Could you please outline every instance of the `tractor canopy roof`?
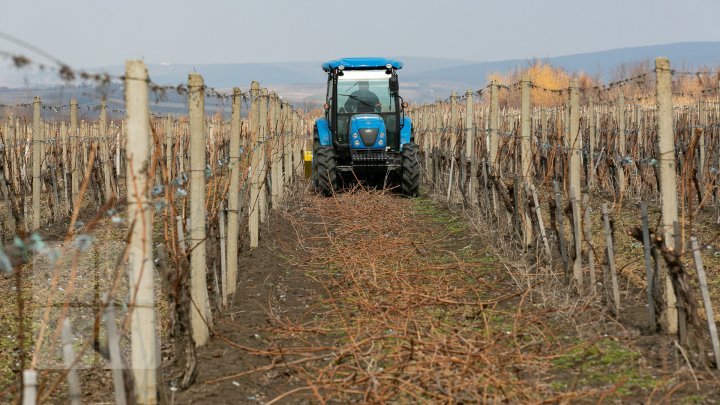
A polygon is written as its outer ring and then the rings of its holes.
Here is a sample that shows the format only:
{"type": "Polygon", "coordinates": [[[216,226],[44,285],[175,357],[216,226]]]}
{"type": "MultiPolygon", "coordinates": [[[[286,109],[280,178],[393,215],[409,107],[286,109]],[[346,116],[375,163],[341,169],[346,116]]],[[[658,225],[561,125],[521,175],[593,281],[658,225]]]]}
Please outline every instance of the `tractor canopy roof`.
{"type": "Polygon", "coordinates": [[[365,57],[363,58],[345,58],[329,61],[322,64],[322,68],[326,73],[343,65],[343,69],[352,70],[363,70],[382,69],[387,68],[388,65],[395,69],[402,69],[403,63],[399,61],[385,58],[369,57],[365,57]]]}

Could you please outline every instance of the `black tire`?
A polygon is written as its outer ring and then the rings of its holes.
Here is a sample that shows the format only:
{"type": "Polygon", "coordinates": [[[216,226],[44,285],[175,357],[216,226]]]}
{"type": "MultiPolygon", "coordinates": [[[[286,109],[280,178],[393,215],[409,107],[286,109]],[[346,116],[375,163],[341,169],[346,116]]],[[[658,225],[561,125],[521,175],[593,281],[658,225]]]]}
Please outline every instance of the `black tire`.
{"type": "Polygon", "coordinates": [[[312,152],[313,152],[311,164],[311,176],[310,176],[313,188],[317,192],[319,186],[317,172],[317,163],[316,152],[319,147],[319,142],[316,137],[313,142],[313,147],[312,152]]]}
{"type": "Polygon", "coordinates": [[[402,154],[401,191],[403,195],[410,197],[415,197],[419,195],[421,167],[418,155],[418,145],[414,143],[410,143],[403,145],[402,154]]]}
{"type": "Polygon", "coordinates": [[[337,163],[335,150],[331,147],[325,146],[320,146],[315,149],[313,159],[314,164],[316,171],[315,177],[316,191],[324,196],[332,196],[338,188],[338,184],[337,163]]]}

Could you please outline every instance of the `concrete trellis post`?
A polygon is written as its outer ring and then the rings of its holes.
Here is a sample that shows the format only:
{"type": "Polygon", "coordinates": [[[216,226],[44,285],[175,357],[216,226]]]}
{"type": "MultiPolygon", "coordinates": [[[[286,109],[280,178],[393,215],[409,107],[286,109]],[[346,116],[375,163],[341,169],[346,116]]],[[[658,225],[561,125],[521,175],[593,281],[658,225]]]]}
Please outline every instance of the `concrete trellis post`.
{"type": "Polygon", "coordinates": [[[704,183],[704,170],[706,157],[705,142],[706,133],[705,128],[707,124],[707,115],[705,101],[701,100],[698,104],[698,112],[699,118],[698,123],[700,127],[699,129],[697,149],[698,149],[697,162],[697,177],[699,186],[699,190],[701,198],[700,205],[704,199],[705,194],[704,183]]]}
{"type": "Polygon", "coordinates": [[[465,155],[470,167],[469,174],[470,178],[468,183],[469,187],[467,194],[470,203],[474,205],[475,199],[475,190],[477,190],[477,161],[475,157],[476,155],[474,150],[475,142],[474,117],[474,96],[472,90],[467,90],[466,95],[465,139],[466,145],[465,155]]]}
{"type": "Polygon", "coordinates": [[[266,146],[265,150],[270,149],[268,158],[269,162],[270,176],[270,204],[274,209],[277,204],[276,183],[276,174],[275,155],[277,147],[276,126],[275,114],[276,108],[276,98],[275,93],[269,93],[267,101],[268,102],[267,113],[268,120],[267,121],[267,138],[270,144],[266,146]]]}
{"type": "MultiPolygon", "coordinates": [[[[49,128],[42,118],[42,115],[40,115],[40,122],[39,126],[41,131],[42,142],[40,148],[40,155],[41,173],[45,172],[47,168],[47,163],[45,157],[45,141],[47,136],[50,135],[49,128]]],[[[42,104],[41,107],[42,110],[42,104]]]]}
{"type": "MultiPolygon", "coordinates": [[[[529,184],[531,180],[531,138],[530,118],[531,113],[530,98],[530,77],[524,74],[521,79],[521,154],[520,177],[523,187],[517,190],[517,195],[520,196],[525,188],[524,185],[529,184]]],[[[525,204],[519,204],[519,214],[521,214],[522,226],[522,232],[525,246],[529,245],[532,241],[532,223],[527,211],[525,204]]]]}
{"type": "Polygon", "coordinates": [[[33,214],[32,225],[32,229],[36,230],[40,228],[40,220],[41,214],[40,210],[41,188],[42,184],[41,179],[42,154],[41,150],[43,146],[43,131],[40,118],[40,113],[41,103],[40,98],[36,96],[33,103],[33,131],[32,154],[33,158],[32,167],[32,191],[33,195],[32,200],[33,214]]]}
{"type": "Polygon", "coordinates": [[[698,276],[698,283],[700,287],[702,297],[707,319],[715,361],[715,368],[720,370],[720,343],[718,336],[717,328],[705,272],[698,242],[695,237],[691,237],[690,240],[691,248],[696,269],[698,276]]]}
{"type": "MultiPolygon", "coordinates": [[[[304,166],[304,160],[303,155],[302,146],[301,146],[304,141],[301,130],[300,113],[294,108],[291,113],[292,127],[291,132],[293,139],[292,144],[298,146],[293,146],[292,152],[293,154],[292,160],[293,170],[298,170],[297,166],[304,166]]],[[[297,180],[294,176],[293,181],[297,180]]]]}
{"type": "Polygon", "coordinates": [[[489,154],[489,161],[492,175],[497,175],[496,170],[498,149],[499,147],[499,111],[498,88],[497,82],[493,80],[490,87],[490,115],[489,123],[490,131],[489,154]]]}
{"type": "MultiPolygon", "coordinates": [[[[420,107],[419,116],[419,124],[418,128],[420,136],[420,144],[419,142],[424,159],[423,163],[424,167],[423,173],[424,179],[427,179],[427,173],[429,173],[429,150],[430,150],[428,142],[429,139],[427,130],[428,116],[428,112],[429,108],[427,105],[420,107]]],[[[416,143],[417,141],[417,134],[416,136],[416,143]]]]}
{"type": "Polygon", "coordinates": [[[582,229],[580,208],[581,187],[580,176],[581,178],[582,140],[579,133],[580,110],[578,86],[577,79],[572,79],[570,87],[570,97],[569,102],[570,106],[569,115],[570,120],[569,125],[568,142],[570,147],[569,178],[569,194],[572,207],[574,237],[575,243],[575,258],[573,262],[573,277],[579,291],[582,291],[583,284],[581,251],[582,247],[581,229],[582,229]]]}
{"type": "Polygon", "coordinates": [[[645,156],[646,152],[646,141],[644,132],[643,116],[642,107],[639,103],[635,107],[637,133],[636,140],[641,157],[645,156]]]}
{"type": "Polygon", "coordinates": [[[278,183],[274,186],[276,194],[276,205],[274,206],[276,209],[283,200],[284,179],[283,174],[283,158],[285,137],[283,133],[284,129],[283,110],[283,102],[276,94],[275,99],[275,115],[274,113],[275,128],[274,132],[275,134],[273,164],[275,168],[275,180],[273,184],[278,183]]]}
{"type": "MultiPolygon", "coordinates": [[[[673,126],[672,95],[672,81],[670,63],[667,58],[657,58],[655,62],[656,70],[656,86],[658,149],[661,203],[661,225],[667,247],[680,250],[681,246],[675,246],[673,226],[678,219],[677,196],[675,151],[673,126]]],[[[666,307],[664,325],[668,334],[675,335],[678,331],[678,318],[677,301],[670,275],[665,271],[664,277],[665,289],[665,301],[666,307]]]]}
{"type": "Polygon", "coordinates": [[[436,157],[434,161],[433,180],[434,187],[442,187],[442,176],[441,169],[442,155],[443,151],[439,150],[444,140],[443,135],[443,109],[439,98],[434,105],[435,113],[434,127],[435,139],[435,143],[433,146],[435,150],[435,155],[436,157]]]}
{"type": "Polygon", "coordinates": [[[588,163],[588,175],[587,184],[589,190],[593,190],[595,185],[595,177],[594,162],[595,156],[594,156],[596,145],[596,126],[595,101],[593,97],[590,97],[587,111],[588,119],[589,144],[588,163]]]}
{"type": "Polygon", "coordinates": [[[268,132],[268,108],[270,99],[268,89],[262,88],[259,107],[259,138],[258,138],[260,153],[260,157],[258,169],[260,190],[258,199],[260,222],[264,223],[267,217],[267,212],[268,208],[267,203],[267,159],[268,139],[271,139],[268,132]]]}
{"type": "Polygon", "coordinates": [[[260,90],[258,82],[253,81],[251,85],[251,109],[249,117],[251,132],[249,147],[251,151],[250,180],[250,195],[248,221],[250,244],[251,248],[257,247],[259,242],[259,202],[261,173],[260,169],[261,145],[259,144],[260,134],[259,112],[260,102],[260,90]]]}
{"type": "Polygon", "coordinates": [[[298,166],[304,166],[302,158],[302,151],[300,146],[299,131],[299,121],[298,116],[295,110],[289,111],[290,119],[290,126],[289,131],[291,139],[290,142],[290,150],[289,148],[291,170],[289,173],[289,181],[295,182],[297,174],[299,176],[298,166]]]}
{"type": "Polygon", "coordinates": [[[109,145],[110,147],[110,141],[108,133],[107,116],[107,105],[104,97],[101,103],[100,118],[100,132],[101,140],[100,144],[102,157],[105,198],[106,198],[105,202],[114,195],[111,179],[111,172],[112,174],[109,145]]]}
{"type": "MultiPolygon", "coordinates": [[[[284,141],[283,146],[284,151],[283,155],[284,159],[284,167],[283,184],[286,186],[291,183],[292,175],[292,144],[294,139],[294,135],[292,131],[293,117],[293,112],[289,103],[285,102],[283,105],[283,137],[284,141]]],[[[283,196],[287,191],[284,186],[283,188],[283,196]]]]}
{"type": "Polygon", "coordinates": [[[227,229],[228,233],[227,240],[227,294],[233,294],[236,289],[238,265],[238,248],[239,226],[238,220],[239,198],[240,168],[241,103],[242,97],[240,88],[233,88],[231,121],[229,150],[229,164],[231,169],[228,199],[228,224],[227,229]]]}
{"type": "Polygon", "coordinates": [[[208,326],[211,322],[211,315],[208,303],[208,298],[206,278],[206,220],[205,191],[206,143],[204,112],[204,80],[199,74],[189,74],[188,84],[189,96],[188,95],[190,130],[190,242],[191,255],[190,266],[191,295],[194,305],[191,305],[191,321],[193,336],[197,347],[207,343],[209,338],[208,326]]]}
{"type": "Polygon", "coordinates": [[[126,147],[127,168],[126,179],[127,183],[128,221],[133,224],[129,245],[128,263],[129,269],[130,300],[132,311],[131,339],[132,345],[132,363],[137,401],[142,404],[157,404],[157,377],[156,370],[160,364],[158,354],[154,300],[154,267],[152,247],[153,220],[149,193],[150,179],[148,178],[150,161],[149,107],[147,77],[147,71],[142,61],[127,61],[126,68],[125,94],[128,123],[128,137],[126,147]]]}
{"type": "MultiPolygon", "coordinates": [[[[7,159],[11,159],[13,149],[15,148],[15,143],[12,137],[10,127],[7,120],[3,125],[3,129],[2,133],[5,139],[5,148],[4,152],[7,159]]],[[[10,180],[11,178],[9,171],[9,168],[7,164],[5,164],[3,170],[3,174],[6,179],[10,180]]]]}
{"type": "Polygon", "coordinates": [[[71,195],[72,203],[75,204],[74,198],[76,198],[79,192],[79,181],[80,173],[78,163],[78,158],[77,154],[79,138],[78,125],[78,118],[77,111],[78,107],[77,100],[72,97],[70,104],[70,159],[69,163],[71,176],[71,195]]]}
{"type": "Polygon", "coordinates": [[[80,142],[82,149],[82,153],[81,164],[79,168],[79,172],[82,173],[84,169],[88,162],[88,149],[90,148],[85,146],[92,146],[92,138],[95,136],[92,132],[92,126],[87,124],[85,120],[81,120],[80,125],[80,134],[84,134],[84,138],[88,139],[82,139],[80,142]]]}
{"type": "Polygon", "coordinates": [[[61,121],[60,133],[62,145],[62,151],[61,160],[63,163],[63,181],[65,213],[68,214],[70,213],[70,197],[68,183],[68,129],[66,123],[61,121]]]}
{"type": "Polygon", "coordinates": [[[23,385],[22,402],[23,405],[33,405],[37,404],[37,389],[38,375],[37,370],[33,369],[27,369],[22,371],[23,375],[22,376],[23,385]]]}
{"type": "Polygon", "coordinates": [[[456,152],[455,150],[457,142],[457,134],[456,130],[458,123],[458,116],[457,95],[455,91],[452,91],[450,98],[450,113],[449,122],[446,126],[449,134],[450,146],[450,153],[451,157],[454,157],[456,152]]]}
{"type": "Polygon", "coordinates": [[[81,395],[80,382],[75,363],[75,354],[73,350],[73,337],[69,318],[64,318],[62,326],[61,338],[62,350],[63,364],[67,372],[67,380],[70,397],[70,403],[73,405],[81,405],[81,395]]]}
{"type": "Polygon", "coordinates": [[[521,172],[521,176],[523,183],[527,183],[531,176],[531,164],[532,162],[530,154],[531,150],[531,136],[530,117],[531,113],[530,88],[530,77],[524,74],[521,79],[521,163],[520,168],[521,172]]]}
{"type": "Polygon", "coordinates": [[[281,173],[281,168],[279,164],[280,154],[281,137],[279,132],[280,124],[279,116],[280,104],[277,94],[271,92],[269,102],[269,114],[270,124],[268,133],[269,133],[271,141],[270,145],[271,149],[270,160],[271,182],[271,204],[274,210],[278,207],[281,199],[280,192],[282,186],[281,173]]]}
{"type": "Polygon", "coordinates": [[[620,93],[618,101],[617,113],[618,127],[618,148],[619,159],[617,162],[617,176],[619,192],[624,195],[626,188],[625,171],[624,164],[626,153],[626,119],[625,98],[623,93],[620,93]]]}
{"type": "Polygon", "coordinates": [[[179,138],[178,142],[177,163],[177,169],[178,173],[184,173],[185,165],[185,144],[187,132],[187,123],[183,121],[182,126],[178,128],[178,138],[179,138]]]}
{"type": "Polygon", "coordinates": [[[563,133],[563,146],[568,147],[569,139],[568,135],[570,131],[569,124],[570,126],[570,119],[569,115],[570,111],[569,103],[570,105],[569,94],[567,100],[565,100],[565,104],[562,108],[563,133]]]}
{"type": "MultiPolygon", "coordinates": [[[[17,159],[17,151],[19,143],[18,141],[19,137],[15,125],[15,119],[12,113],[8,114],[7,129],[7,138],[13,146],[5,152],[10,154],[9,158],[11,163],[15,168],[16,171],[18,166],[17,159]]],[[[19,176],[12,176],[11,178],[15,189],[19,189],[19,176]]],[[[8,167],[7,163],[5,167],[8,167]]]]}
{"type": "Polygon", "coordinates": [[[173,143],[174,139],[173,136],[173,132],[172,117],[168,116],[165,120],[165,148],[166,168],[168,179],[173,179],[173,143]]]}

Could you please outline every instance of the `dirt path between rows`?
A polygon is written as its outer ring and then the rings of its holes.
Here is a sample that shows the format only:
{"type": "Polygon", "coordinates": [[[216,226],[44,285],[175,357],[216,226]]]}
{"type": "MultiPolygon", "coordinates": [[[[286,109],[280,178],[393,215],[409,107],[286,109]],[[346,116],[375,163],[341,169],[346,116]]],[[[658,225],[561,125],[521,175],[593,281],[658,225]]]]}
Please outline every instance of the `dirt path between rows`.
{"type": "Polygon", "coordinates": [[[460,402],[563,403],[629,402],[712,403],[719,393],[715,379],[696,369],[697,382],[667,349],[672,342],[657,336],[642,336],[639,330],[608,318],[602,308],[581,297],[571,298],[550,279],[527,269],[520,275],[518,261],[499,255],[494,247],[498,236],[453,214],[427,198],[405,199],[393,194],[362,190],[329,198],[305,195],[286,211],[272,214],[259,248],[241,255],[239,287],[230,306],[216,323],[213,341],[198,351],[200,368],[196,384],[187,390],[172,392],[174,403],[237,403],[460,402]]]}

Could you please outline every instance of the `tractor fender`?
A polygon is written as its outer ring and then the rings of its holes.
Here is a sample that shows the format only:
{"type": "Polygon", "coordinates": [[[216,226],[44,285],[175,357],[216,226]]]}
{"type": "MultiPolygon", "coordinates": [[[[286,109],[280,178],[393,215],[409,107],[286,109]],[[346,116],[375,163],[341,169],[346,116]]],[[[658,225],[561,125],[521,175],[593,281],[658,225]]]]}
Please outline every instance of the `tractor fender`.
{"type": "Polygon", "coordinates": [[[414,135],[412,129],[412,123],[410,117],[405,117],[403,123],[400,133],[400,144],[401,146],[410,142],[414,141],[414,135]]]}
{"type": "Polygon", "coordinates": [[[318,140],[320,146],[332,146],[332,138],[331,133],[329,129],[328,123],[326,118],[320,118],[316,120],[315,125],[314,132],[313,136],[318,140]]]}

